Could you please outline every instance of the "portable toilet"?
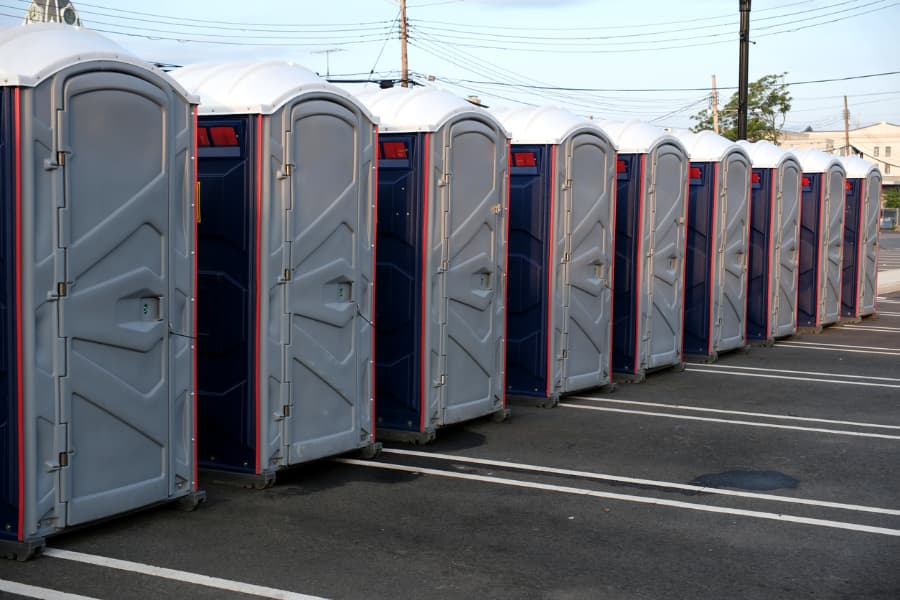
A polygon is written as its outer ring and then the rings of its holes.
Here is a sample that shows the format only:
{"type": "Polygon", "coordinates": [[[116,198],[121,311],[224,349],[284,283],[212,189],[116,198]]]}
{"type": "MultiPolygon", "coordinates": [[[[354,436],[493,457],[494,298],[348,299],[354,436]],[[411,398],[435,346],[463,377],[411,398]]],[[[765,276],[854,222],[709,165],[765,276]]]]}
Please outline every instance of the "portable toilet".
{"type": "Polygon", "coordinates": [[[750,142],[738,141],[749,153],[752,163],[750,240],[747,311],[747,331],[748,339],[766,342],[795,334],[797,330],[797,288],[799,251],[799,211],[802,170],[795,156],[767,141],[750,142]]]}
{"type": "Polygon", "coordinates": [[[613,243],[616,149],[604,132],[592,121],[559,108],[551,107],[515,109],[499,113],[500,121],[511,134],[507,332],[506,361],[506,394],[538,398],[540,403],[555,404],[560,395],[603,386],[610,382],[613,243]]]}
{"type": "Polygon", "coordinates": [[[278,469],[353,450],[374,453],[373,393],[374,181],[376,125],[369,112],[349,94],[299,66],[284,61],[196,64],[173,71],[172,76],[201,98],[198,137],[200,196],[200,286],[199,427],[201,467],[228,473],[262,488],[273,483],[278,469]]]}
{"type": "Polygon", "coordinates": [[[749,156],[743,147],[710,131],[695,133],[680,131],[675,134],[686,148],[690,161],[685,277],[684,332],[683,344],[684,354],[707,360],[715,360],[719,353],[746,346],[746,318],[751,165],[749,156]]]}
{"type": "Polygon", "coordinates": [[[432,440],[438,427],[489,415],[505,419],[504,368],[505,282],[508,176],[508,137],[502,125],[488,111],[438,88],[423,87],[414,89],[397,88],[361,93],[359,97],[380,120],[378,177],[379,203],[378,218],[376,368],[377,419],[379,436],[422,443],[432,440]]]}
{"type": "Polygon", "coordinates": [[[818,331],[823,326],[836,323],[840,317],[842,278],[842,253],[844,230],[845,171],[838,157],[813,149],[795,150],[803,170],[800,218],[800,243],[798,281],[798,326],[818,331]]]}
{"type": "Polygon", "coordinates": [[[196,101],[164,73],[135,58],[113,42],[93,32],[57,24],[37,24],[0,30],[0,381],[0,554],[24,559],[42,548],[44,537],[94,521],[177,498],[191,508],[204,497],[197,489],[195,450],[195,227],[193,147],[196,101]]]}
{"type": "Polygon", "coordinates": [[[622,122],[600,121],[600,125],[618,147],[613,300],[613,337],[612,368],[619,378],[641,381],[649,370],[682,365],[685,236],[687,211],[688,159],[684,148],[677,138],[655,127],[635,121],[622,122]]]}
{"type": "Polygon", "coordinates": [[[880,201],[882,177],[876,165],[857,157],[842,157],[841,161],[847,173],[844,237],[841,305],[841,317],[856,318],[873,314],[876,309],[877,271],[880,201]]]}

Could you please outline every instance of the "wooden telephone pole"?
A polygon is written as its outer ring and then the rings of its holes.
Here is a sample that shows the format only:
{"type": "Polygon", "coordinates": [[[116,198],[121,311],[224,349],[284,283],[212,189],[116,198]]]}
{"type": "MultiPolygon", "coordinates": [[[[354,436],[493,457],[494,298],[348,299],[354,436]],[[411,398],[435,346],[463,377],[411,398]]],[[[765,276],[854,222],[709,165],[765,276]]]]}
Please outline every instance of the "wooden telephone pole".
{"type": "Polygon", "coordinates": [[[842,153],[843,156],[850,156],[851,154],[850,144],[849,137],[849,116],[850,116],[848,104],[848,99],[845,94],[844,98],[844,129],[845,139],[844,150],[842,153]]]}
{"type": "Polygon", "coordinates": [[[749,39],[749,29],[751,5],[751,0],[739,0],[740,16],[740,34],[738,112],[737,119],[737,136],[738,140],[747,138],[748,88],[749,39]]]}
{"type": "Polygon", "coordinates": [[[407,23],[406,0],[400,0],[400,31],[401,53],[401,83],[402,87],[409,87],[408,63],[407,42],[408,35],[407,28],[407,23]]]}
{"type": "Polygon", "coordinates": [[[719,121],[718,98],[716,75],[712,74],[712,112],[714,133],[720,134],[719,121]]]}

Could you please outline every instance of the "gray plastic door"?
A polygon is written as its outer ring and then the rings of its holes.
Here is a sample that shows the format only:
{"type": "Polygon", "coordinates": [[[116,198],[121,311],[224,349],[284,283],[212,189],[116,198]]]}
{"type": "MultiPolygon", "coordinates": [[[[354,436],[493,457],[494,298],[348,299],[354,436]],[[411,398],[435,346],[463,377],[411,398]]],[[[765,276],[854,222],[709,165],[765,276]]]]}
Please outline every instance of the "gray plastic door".
{"type": "Polygon", "coordinates": [[[845,194],[845,176],[841,169],[833,167],[825,174],[826,195],[825,208],[824,255],[824,294],[820,301],[821,323],[828,324],[837,322],[840,317],[840,311],[842,284],[843,236],[845,194]]]}
{"type": "Polygon", "coordinates": [[[503,338],[505,300],[503,274],[505,255],[505,212],[507,148],[506,141],[496,129],[476,119],[462,119],[444,127],[443,135],[433,137],[442,143],[446,185],[440,187],[440,205],[433,214],[442,214],[442,241],[443,298],[436,301],[441,314],[440,357],[443,375],[438,382],[442,391],[442,424],[464,421],[493,412],[502,406],[503,390],[502,374],[504,367],[503,338]]]}
{"type": "Polygon", "coordinates": [[[881,177],[877,174],[870,173],[864,181],[864,198],[863,224],[864,230],[864,247],[862,252],[860,298],[859,306],[861,316],[875,313],[877,258],[878,250],[881,177]]]}
{"type": "Polygon", "coordinates": [[[170,192],[169,151],[174,128],[169,96],[156,86],[136,77],[116,72],[93,72],[68,78],[57,92],[57,119],[64,201],[57,213],[65,276],[58,279],[59,331],[66,366],[59,380],[61,433],[66,439],[67,452],[60,455],[60,498],[68,503],[66,524],[73,525],[161,501],[169,496],[170,452],[171,371],[168,320],[174,303],[170,299],[170,192]]]}
{"type": "Polygon", "coordinates": [[[649,336],[649,351],[646,368],[656,368],[680,363],[683,332],[684,264],[686,208],[687,162],[685,155],[678,147],[664,143],[652,154],[645,184],[646,202],[643,211],[645,256],[649,253],[649,265],[645,262],[643,270],[646,284],[643,288],[649,290],[649,311],[644,313],[646,324],[641,337],[649,336]]]}
{"type": "Polygon", "coordinates": [[[786,161],[777,172],[775,219],[775,254],[772,267],[777,269],[777,278],[774,293],[773,317],[774,321],[774,337],[790,336],[796,331],[796,308],[798,275],[799,247],[798,237],[799,223],[800,188],[802,173],[800,165],[793,161],[786,161]]]}
{"type": "Polygon", "coordinates": [[[288,262],[281,276],[285,284],[286,335],[284,339],[284,377],[286,408],[278,405],[278,391],[270,392],[270,400],[282,423],[285,464],[294,464],[355,449],[371,440],[371,356],[372,340],[371,321],[372,243],[371,171],[373,163],[374,129],[360,113],[328,99],[309,99],[285,109],[285,163],[291,166],[288,204],[284,206],[287,248],[283,255],[288,262]]]}
{"type": "Polygon", "coordinates": [[[563,148],[565,164],[564,188],[556,219],[558,232],[555,237],[563,246],[557,255],[564,257],[558,274],[561,280],[563,320],[560,344],[562,364],[562,392],[572,392],[602,385],[609,381],[611,287],[610,272],[612,260],[612,184],[614,180],[615,152],[608,144],[593,134],[578,134],[567,140],[563,148]]]}
{"type": "Polygon", "coordinates": [[[723,173],[720,181],[726,186],[720,192],[720,209],[717,219],[721,219],[718,233],[719,273],[717,279],[716,334],[712,344],[715,351],[724,351],[745,346],[745,338],[747,274],[750,164],[742,155],[732,154],[722,164],[723,173]]]}

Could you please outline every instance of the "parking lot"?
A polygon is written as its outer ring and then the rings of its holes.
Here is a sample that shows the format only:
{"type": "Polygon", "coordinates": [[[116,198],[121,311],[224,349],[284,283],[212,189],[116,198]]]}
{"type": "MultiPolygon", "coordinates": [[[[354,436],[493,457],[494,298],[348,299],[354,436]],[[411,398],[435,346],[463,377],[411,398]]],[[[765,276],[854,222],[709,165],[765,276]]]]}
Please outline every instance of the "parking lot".
{"type": "MultiPolygon", "coordinates": [[[[684,372],[654,373],[644,384],[621,384],[615,392],[568,397],[554,410],[515,403],[510,423],[480,420],[441,431],[429,446],[388,445],[376,460],[334,459],[282,473],[275,487],[260,492],[206,482],[209,502],[192,514],[163,506],[51,539],[45,557],[25,563],[0,561],[0,596],[7,598],[306,598],[728,598],[899,598],[900,586],[900,291],[881,296],[878,317],[779,342],[773,347],[729,354],[712,364],[689,364],[684,372]]],[[[900,269],[900,234],[883,234],[881,269],[900,269]]]]}

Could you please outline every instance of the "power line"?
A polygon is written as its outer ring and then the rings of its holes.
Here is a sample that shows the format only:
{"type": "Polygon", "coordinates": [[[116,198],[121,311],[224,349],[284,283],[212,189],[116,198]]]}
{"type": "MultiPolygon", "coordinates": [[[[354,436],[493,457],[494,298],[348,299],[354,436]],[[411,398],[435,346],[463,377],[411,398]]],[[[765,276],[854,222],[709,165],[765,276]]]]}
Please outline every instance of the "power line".
{"type": "MultiPolygon", "coordinates": [[[[614,29],[618,30],[632,28],[651,27],[701,22],[726,19],[734,20],[734,13],[714,16],[683,20],[637,24],[630,25],[624,24],[618,24],[605,27],[574,27],[569,25],[556,27],[534,27],[504,26],[482,26],[466,23],[432,20],[429,22],[437,24],[475,28],[479,27],[492,30],[516,30],[539,31],[561,31],[565,32],[578,31],[614,29]]],[[[808,0],[804,0],[766,9],[761,9],[756,12],[766,12],[799,5],[809,5],[808,0]]]]}
{"type": "MultiPolygon", "coordinates": [[[[505,87],[527,87],[537,89],[588,92],[642,92],[646,93],[659,92],[685,92],[708,91],[709,87],[681,88],[595,88],[579,87],[523,85],[494,81],[483,81],[459,79],[468,83],[486,85],[493,85],[505,87]]],[[[895,75],[900,74],[900,70],[887,72],[825,79],[791,82],[784,84],[790,86],[845,81],[895,75]]],[[[719,86],[719,89],[737,89],[737,86],[719,86]]]]}
{"type": "MultiPolygon", "coordinates": [[[[515,39],[493,40],[483,34],[479,37],[449,34],[440,37],[458,47],[474,48],[501,51],[561,54],[607,54],[642,53],[710,46],[731,43],[730,39],[677,44],[697,38],[694,37],[673,38],[625,42],[610,42],[600,45],[587,45],[582,42],[570,43],[565,41],[548,44],[533,41],[527,38],[515,39]],[[677,42],[669,46],[645,46],[648,44],[657,44],[677,42]],[[635,47],[623,48],[621,46],[632,46],[641,44],[646,47],[635,47]]],[[[880,6],[868,11],[859,11],[860,8],[880,4],[889,0],[877,0],[864,5],[820,15],[813,18],[821,18],[854,10],[859,12],[838,18],[804,25],[799,27],[755,34],[756,39],[793,32],[838,22],[858,17],[897,6],[900,2],[880,6]]],[[[808,23],[808,18],[758,28],[762,30],[768,30],[796,23],[808,23]]],[[[733,33],[706,34],[705,38],[731,36],[733,33]]]]}
{"type": "MultiPolygon", "coordinates": [[[[427,25],[417,25],[417,27],[433,32],[466,34],[464,36],[447,36],[459,39],[485,39],[490,40],[500,38],[516,43],[533,43],[537,40],[551,40],[555,41],[564,40],[565,45],[583,44],[587,40],[610,40],[628,38],[642,38],[673,33],[682,33],[733,26],[733,22],[684,28],[670,29],[662,31],[607,35],[573,36],[570,29],[558,36],[511,34],[497,33],[491,28],[484,32],[478,31],[474,25],[469,28],[435,27],[427,25]]],[[[850,4],[857,4],[865,0],[844,0],[844,1],[816,8],[786,13],[770,17],[756,18],[755,22],[777,19],[815,12],[819,12],[825,9],[850,4]]],[[[888,0],[875,0],[862,5],[820,16],[828,16],[881,3],[888,0]]],[[[803,19],[756,28],[760,31],[792,23],[803,22],[803,19]]],[[[681,37],[654,41],[656,42],[679,41],[693,39],[693,37],[681,37]]],[[[733,32],[706,35],[709,37],[717,37],[727,35],[733,35],[733,32]]],[[[428,21],[416,19],[414,23],[428,23],[428,21]]]]}

